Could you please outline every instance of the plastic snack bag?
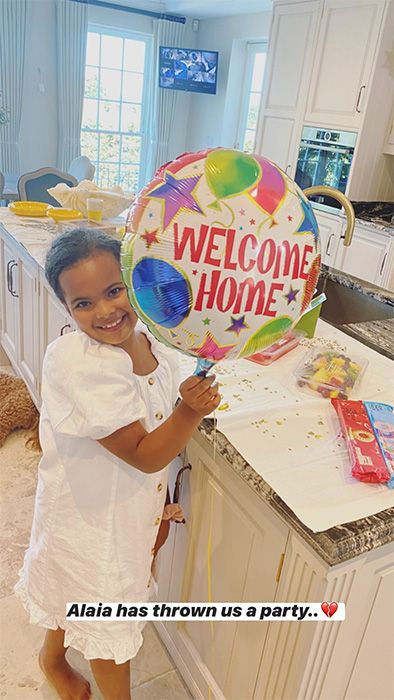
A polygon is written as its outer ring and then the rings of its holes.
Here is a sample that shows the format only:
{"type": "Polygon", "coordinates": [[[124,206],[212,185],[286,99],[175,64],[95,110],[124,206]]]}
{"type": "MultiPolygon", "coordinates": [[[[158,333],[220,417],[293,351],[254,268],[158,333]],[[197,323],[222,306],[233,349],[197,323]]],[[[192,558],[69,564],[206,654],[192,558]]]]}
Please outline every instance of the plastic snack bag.
{"type": "Polygon", "coordinates": [[[390,478],[387,484],[390,488],[394,488],[394,418],[393,407],[387,404],[371,402],[363,402],[365,406],[377,440],[379,444],[387,468],[390,473],[390,478]]]}
{"type": "Polygon", "coordinates": [[[331,402],[337,412],[347,445],[352,466],[352,475],[357,479],[363,482],[376,483],[389,482],[390,474],[383,457],[366,409],[362,401],[343,400],[334,398],[331,402]]]}

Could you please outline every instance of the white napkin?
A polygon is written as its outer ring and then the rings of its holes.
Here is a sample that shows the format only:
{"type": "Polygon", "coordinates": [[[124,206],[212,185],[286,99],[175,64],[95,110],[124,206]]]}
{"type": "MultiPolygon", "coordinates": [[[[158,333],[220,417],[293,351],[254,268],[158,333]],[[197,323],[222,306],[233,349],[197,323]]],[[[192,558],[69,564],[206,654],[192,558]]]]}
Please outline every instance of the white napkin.
{"type": "Polygon", "coordinates": [[[54,187],[47,190],[49,194],[55,198],[63,207],[77,210],[87,217],[87,199],[92,197],[101,199],[103,202],[103,218],[111,218],[117,216],[132,204],[136,195],[128,193],[124,193],[120,186],[115,186],[108,190],[102,189],[90,180],[83,180],[74,187],[70,187],[64,183],[59,183],[54,187]]]}

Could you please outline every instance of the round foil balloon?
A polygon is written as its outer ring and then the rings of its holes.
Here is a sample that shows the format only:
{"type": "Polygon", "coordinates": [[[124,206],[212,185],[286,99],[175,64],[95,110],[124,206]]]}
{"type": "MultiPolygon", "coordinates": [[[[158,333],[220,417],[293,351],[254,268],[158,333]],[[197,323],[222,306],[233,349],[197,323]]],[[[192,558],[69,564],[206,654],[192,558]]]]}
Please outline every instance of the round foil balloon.
{"type": "Polygon", "coordinates": [[[295,182],[273,163],[258,155],[251,155],[238,151],[219,148],[202,152],[185,154],[159,169],[151,183],[140,192],[129,213],[126,236],[122,244],[122,270],[130,301],[136,312],[159,340],[199,359],[201,369],[226,358],[246,357],[272,344],[296,323],[311,301],[320,269],[318,226],[310,204],[295,182]]]}

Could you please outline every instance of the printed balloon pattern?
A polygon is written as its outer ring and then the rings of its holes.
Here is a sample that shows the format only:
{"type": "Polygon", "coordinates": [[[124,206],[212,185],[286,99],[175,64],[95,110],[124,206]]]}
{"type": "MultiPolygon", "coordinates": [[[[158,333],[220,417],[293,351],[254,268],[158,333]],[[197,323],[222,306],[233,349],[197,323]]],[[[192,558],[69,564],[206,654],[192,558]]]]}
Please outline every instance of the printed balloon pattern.
{"type": "Polygon", "coordinates": [[[227,149],[214,149],[197,153],[187,153],[159,169],[151,183],[142,190],[129,212],[126,236],[122,244],[122,270],[130,301],[136,312],[159,340],[208,364],[227,358],[246,357],[273,343],[294,325],[307,307],[313,294],[320,267],[318,226],[310,204],[295,182],[273,163],[260,156],[227,149]]]}

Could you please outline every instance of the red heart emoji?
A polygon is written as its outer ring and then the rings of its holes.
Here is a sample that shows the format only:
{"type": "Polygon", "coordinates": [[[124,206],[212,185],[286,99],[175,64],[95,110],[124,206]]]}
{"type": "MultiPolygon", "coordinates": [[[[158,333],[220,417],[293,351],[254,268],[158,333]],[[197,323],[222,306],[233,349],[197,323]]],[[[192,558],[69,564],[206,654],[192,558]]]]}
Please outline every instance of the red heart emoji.
{"type": "Polygon", "coordinates": [[[338,608],[338,604],[335,602],[327,603],[329,602],[323,602],[321,605],[322,610],[326,615],[326,616],[330,618],[334,615],[338,608]]]}

